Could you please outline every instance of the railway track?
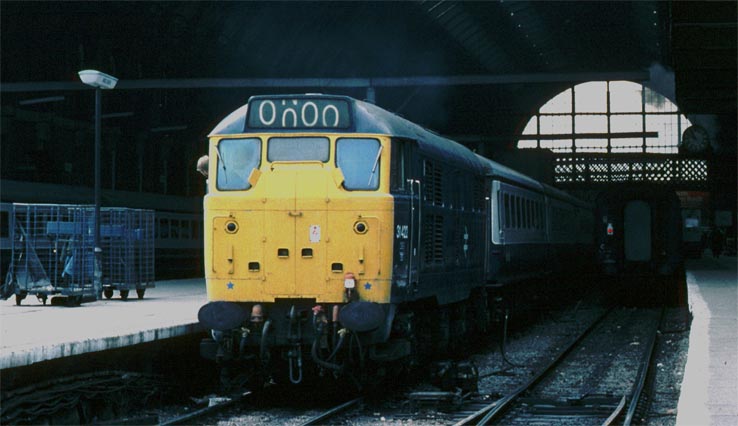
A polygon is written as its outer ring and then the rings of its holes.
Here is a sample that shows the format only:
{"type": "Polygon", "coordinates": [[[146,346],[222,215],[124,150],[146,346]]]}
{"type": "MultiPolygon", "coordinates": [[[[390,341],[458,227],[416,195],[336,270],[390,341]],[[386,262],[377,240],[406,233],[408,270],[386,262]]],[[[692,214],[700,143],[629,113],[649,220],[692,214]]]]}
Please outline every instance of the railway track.
{"type": "MultiPolygon", "coordinates": [[[[207,407],[161,422],[149,423],[142,420],[144,419],[133,419],[137,422],[127,424],[157,424],[161,426],[186,425],[193,424],[210,424],[216,417],[218,423],[233,424],[238,424],[244,422],[244,417],[252,408],[237,409],[233,408],[239,403],[248,403],[249,399],[253,395],[250,391],[217,404],[207,407]],[[237,412],[233,414],[227,414],[223,417],[224,412],[232,408],[237,412]],[[226,417],[232,416],[231,420],[226,417]]],[[[324,424],[349,409],[357,405],[362,401],[362,397],[358,397],[318,413],[316,416],[311,409],[309,416],[301,415],[290,419],[289,415],[282,413],[275,415],[273,420],[285,424],[306,426],[324,424]]],[[[272,411],[275,409],[271,408],[266,411],[272,411]]]]}
{"type": "Polygon", "coordinates": [[[508,394],[492,402],[482,406],[477,402],[466,405],[456,412],[456,417],[463,417],[454,424],[458,426],[473,424],[484,425],[497,423],[510,425],[540,422],[547,424],[630,424],[645,413],[647,399],[643,395],[663,310],[659,312],[655,310],[640,311],[626,310],[609,311],[596,320],[529,380],[508,394]],[[627,363],[639,366],[638,371],[630,377],[607,377],[614,371],[627,371],[632,373],[632,369],[612,368],[627,363]],[[633,335],[634,329],[643,328],[643,324],[652,324],[646,332],[633,335]],[[627,383],[627,389],[618,389],[615,381],[627,383]],[[610,346],[605,352],[603,344],[610,342],[610,346]],[[589,371],[581,371],[585,364],[589,371]]]}
{"type": "Polygon", "coordinates": [[[343,413],[347,410],[357,405],[362,401],[362,397],[358,397],[327,410],[322,413],[317,415],[302,423],[301,422],[301,426],[309,426],[323,424],[327,423],[330,419],[334,418],[338,415],[343,413]]]}
{"type": "Polygon", "coordinates": [[[160,426],[167,426],[191,424],[196,420],[203,419],[221,412],[233,406],[237,403],[245,401],[248,397],[252,395],[251,391],[247,391],[234,397],[198,410],[175,417],[159,423],[160,426]]]}

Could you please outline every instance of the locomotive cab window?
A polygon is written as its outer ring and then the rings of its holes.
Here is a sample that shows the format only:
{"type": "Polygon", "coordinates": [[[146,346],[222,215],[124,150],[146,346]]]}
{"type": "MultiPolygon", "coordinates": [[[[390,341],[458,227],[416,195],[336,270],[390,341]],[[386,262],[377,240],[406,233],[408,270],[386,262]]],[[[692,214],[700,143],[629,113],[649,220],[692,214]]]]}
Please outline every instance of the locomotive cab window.
{"type": "Polygon", "coordinates": [[[345,179],[344,184],[344,188],[348,190],[375,190],[379,188],[380,161],[382,150],[382,146],[378,139],[356,138],[339,138],[336,144],[336,164],[341,170],[345,179]]]}
{"type": "Polygon", "coordinates": [[[257,138],[249,138],[247,139],[222,139],[218,144],[217,148],[218,160],[216,181],[218,190],[244,190],[249,189],[251,185],[248,180],[249,176],[254,168],[259,168],[261,160],[261,141],[257,138]]]}
{"type": "Polygon", "coordinates": [[[274,137],[269,139],[267,153],[267,158],[269,162],[278,161],[292,162],[307,161],[314,161],[327,162],[329,158],[329,139],[324,137],[274,137]]]}

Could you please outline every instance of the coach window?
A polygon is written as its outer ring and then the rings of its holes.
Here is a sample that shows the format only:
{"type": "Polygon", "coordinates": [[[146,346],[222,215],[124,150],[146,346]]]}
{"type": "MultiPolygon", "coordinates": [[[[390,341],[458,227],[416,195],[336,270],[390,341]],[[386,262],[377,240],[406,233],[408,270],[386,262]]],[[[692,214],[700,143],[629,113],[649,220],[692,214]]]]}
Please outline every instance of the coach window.
{"type": "Polygon", "coordinates": [[[179,233],[180,221],[175,219],[172,219],[170,223],[170,238],[174,239],[178,239],[179,237],[179,233]]]}
{"type": "Polygon", "coordinates": [[[314,161],[327,162],[329,158],[329,149],[330,143],[328,138],[322,137],[275,137],[269,139],[267,153],[267,158],[269,162],[278,161],[314,161]]]}
{"type": "Polygon", "coordinates": [[[164,239],[168,239],[169,237],[169,219],[165,218],[161,218],[159,221],[159,227],[158,225],[159,234],[159,238],[164,239]]]}
{"type": "Polygon", "coordinates": [[[509,194],[505,193],[504,196],[504,211],[505,215],[504,220],[504,227],[506,228],[510,228],[511,226],[511,216],[510,199],[509,194]]]}
{"type": "Polygon", "coordinates": [[[521,198],[522,216],[522,228],[527,230],[528,226],[528,216],[527,201],[525,198],[521,198]]]}
{"type": "Polygon", "coordinates": [[[511,194],[510,197],[510,228],[516,228],[517,226],[516,217],[515,200],[515,196],[511,194]]]}
{"type": "Polygon", "coordinates": [[[218,143],[217,148],[218,159],[217,166],[217,190],[245,190],[251,187],[248,179],[253,169],[260,167],[261,157],[261,141],[257,138],[250,138],[246,139],[223,139],[218,143]]]}
{"type": "Polygon", "coordinates": [[[521,198],[522,213],[522,217],[523,221],[522,228],[527,229],[528,227],[528,214],[527,203],[527,199],[523,198],[521,198]]]}
{"type": "Polygon", "coordinates": [[[380,162],[382,147],[378,139],[356,138],[339,138],[336,144],[336,164],[341,170],[344,176],[344,188],[348,190],[376,190],[379,186],[380,162]]]}

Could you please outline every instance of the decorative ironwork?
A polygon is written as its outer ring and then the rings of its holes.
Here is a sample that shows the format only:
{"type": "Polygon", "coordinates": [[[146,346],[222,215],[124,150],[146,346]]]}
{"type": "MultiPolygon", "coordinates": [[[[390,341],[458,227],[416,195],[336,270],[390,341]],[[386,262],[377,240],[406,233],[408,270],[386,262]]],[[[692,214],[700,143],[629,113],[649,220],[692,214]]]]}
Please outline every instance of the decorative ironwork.
{"type": "Polygon", "coordinates": [[[587,186],[618,183],[641,183],[646,182],[675,187],[685,187],[697,189],[703,189],[707,187],[709,165],[707,159],[686,158],[675,155],[613,154],[605,155],[591,154],[557,155],[553,163],[554,181],[557,186],[587,186]]]}

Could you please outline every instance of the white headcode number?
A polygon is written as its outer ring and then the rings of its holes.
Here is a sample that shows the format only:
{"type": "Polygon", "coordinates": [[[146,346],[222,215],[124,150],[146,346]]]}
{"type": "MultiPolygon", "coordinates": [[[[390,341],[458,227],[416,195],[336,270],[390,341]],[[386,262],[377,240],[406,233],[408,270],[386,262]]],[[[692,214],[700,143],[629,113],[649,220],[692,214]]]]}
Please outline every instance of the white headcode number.
{"type": "Polygon", "coordinates": [[[338,99],[277,99],[273,100],[265,99],[254,101],[249,113],[248,123],[249,127],[263,128],[349,128],[350,122],[348,102],[338,99]]]}
{"type": "Polygon", "coordinates": [[[259,119],[262,124],[268,126],[275,122],[276,116],[276,108],[273,102],[269,101],[263,101],[259,107],[259,119]],[[267,105],[271,107],[271,119],[266,120],[264,114],[264,109],[267,105]]]}
{"type": "Polygon", "coordinates": [[[397,225],[396,228],[396,239],[408,239],[408,234],[409,232],[408,225],[397,225]]]}

